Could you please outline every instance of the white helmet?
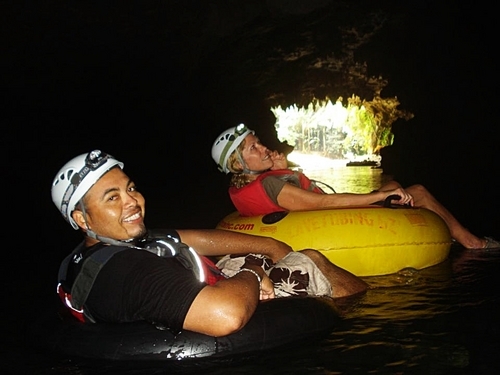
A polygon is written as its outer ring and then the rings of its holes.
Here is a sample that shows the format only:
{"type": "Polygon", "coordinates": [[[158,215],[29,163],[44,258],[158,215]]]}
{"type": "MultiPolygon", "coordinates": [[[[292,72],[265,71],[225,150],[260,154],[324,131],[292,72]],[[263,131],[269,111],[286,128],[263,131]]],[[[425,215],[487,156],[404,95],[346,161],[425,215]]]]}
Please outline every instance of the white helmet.
{"type": "Polygon", "coordinates": [[[230,170],[228,169],[227,162],[230,156],[242,142],[248,134],[256,134],[253,130],[248,129],[244,124],[239,124],[238,126],[227,129],[218,136],[212,147],[212,156],[218,167],[221,172],[230,173],[230,170]]]}
{"type": "Polygon", "coordinates": [[[113,157],[99,150],[95,150],[88,153],[77,156],[64,165],[59,171],[53,181],[51,192],[53,202],[60,211],[66,221],[68,221],[74,229],[78,229],[78,226],[71,216],[71,214],[80,200],[101,177],[113,167],[118,166],[123,169],[124,164],[113,157]]]}

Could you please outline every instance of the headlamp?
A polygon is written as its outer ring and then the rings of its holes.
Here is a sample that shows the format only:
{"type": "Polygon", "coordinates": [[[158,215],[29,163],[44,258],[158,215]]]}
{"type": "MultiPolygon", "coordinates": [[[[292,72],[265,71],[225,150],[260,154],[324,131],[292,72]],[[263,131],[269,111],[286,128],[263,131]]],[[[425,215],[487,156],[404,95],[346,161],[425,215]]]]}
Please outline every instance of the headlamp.
{"type": "Polygon", "coordinates": [[[248,129],[245,124],[242,123],[237,126],[236,127],[234,133],[239,136],[244,134],[248,129]]]}

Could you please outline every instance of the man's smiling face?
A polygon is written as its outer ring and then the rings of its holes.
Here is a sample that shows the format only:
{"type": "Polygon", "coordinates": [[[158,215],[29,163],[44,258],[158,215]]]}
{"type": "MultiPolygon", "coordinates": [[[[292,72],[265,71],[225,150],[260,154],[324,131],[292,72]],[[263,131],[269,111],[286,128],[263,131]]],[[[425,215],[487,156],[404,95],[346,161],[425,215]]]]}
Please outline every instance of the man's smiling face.
{"type": "MultiPolygon", "coordinates": [[[[86,226],[99,236],[112,238],[118,240],[124,240],[141,237],[146,233],[144,221],[145,209],[145,200],[141,193],[137,191],[134,182],[119,168],[113,168],[99,179],[84,197],[86,226]]],[[[85,224],[78,223],[85,228],[85,224]]]]}

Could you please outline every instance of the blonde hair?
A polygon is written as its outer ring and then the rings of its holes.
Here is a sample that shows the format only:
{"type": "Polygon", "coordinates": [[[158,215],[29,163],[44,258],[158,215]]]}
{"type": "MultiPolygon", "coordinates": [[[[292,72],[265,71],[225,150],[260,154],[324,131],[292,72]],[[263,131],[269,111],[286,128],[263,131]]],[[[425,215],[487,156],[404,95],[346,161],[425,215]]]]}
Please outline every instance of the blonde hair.
{"type": "Polygon", "coordinates": [[[252,181],[247,174],[243,174],[243,167],[238,157],[238,152],[241,154],[245,146],[246,140],[243,140],[237,148],[229,157],[227,163],[228,168],[232,174],[230,182],[230,186],[238,188],[245,186],[252,181]]]}

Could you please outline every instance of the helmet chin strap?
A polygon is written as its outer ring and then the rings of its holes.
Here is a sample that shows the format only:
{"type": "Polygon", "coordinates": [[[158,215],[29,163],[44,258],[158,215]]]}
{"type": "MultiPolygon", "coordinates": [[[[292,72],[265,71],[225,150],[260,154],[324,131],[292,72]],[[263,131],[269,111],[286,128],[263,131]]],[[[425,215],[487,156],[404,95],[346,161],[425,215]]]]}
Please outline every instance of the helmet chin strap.
{"type": "Polygon", "coordinates": [[[93,231],[89,228],[87,226],[87,235],[92,238],[104,243],[117,246],[127,246],[134,247],[136,239],[133,238],[125,240],[117,240],[107,237],[98,235],[93,231]]]}
{"type": "Polygon", "coordinates": [[[243,169],[241,173],[247,174],[256,175],[263,173],[269,170],[271,168],[269,168],[262,170],[252,170],[248,169],[246,163],[245,163],[239,150],[237,149],[236,148],[236,152],[238,159],[238,160],[243,167],[243,169]]]}
{"type": "Polygon", "coordinates": [[[80,199],[79,203],[82,209],[81,209],[85,220],[86,232],[87,236],[88,236],[99,241],[112,245],[121,246],[134,246],[135,239],[133,238],[121,241],[122,240],[118,240],[103,236],[100,236],[96,234],[93,230],[91,230],[87,223],[87,217],[84,203],[80,199]]]}

